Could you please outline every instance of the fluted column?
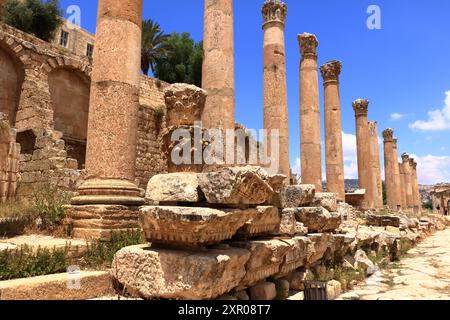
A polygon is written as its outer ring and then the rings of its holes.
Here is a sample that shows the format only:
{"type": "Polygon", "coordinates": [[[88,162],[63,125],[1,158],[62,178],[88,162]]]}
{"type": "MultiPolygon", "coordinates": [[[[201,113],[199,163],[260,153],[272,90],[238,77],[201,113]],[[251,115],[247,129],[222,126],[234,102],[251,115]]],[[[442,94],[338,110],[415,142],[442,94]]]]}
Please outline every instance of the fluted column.
{"type": "Polygon", "coordinates": [[[235,90],[234,67],[234,38],[233,15],[233,0],[205,0],[204,5],[204,55],[202,77],[202,88],[206,90],[208,95],[202,116],[203,126],[209,129],[219,128],[226,129],[235,129],[235,90]]]}
{"type": "Polygon", "coordinates": [[[341,62],[333,60],[321,66],[321,72],[324,83],[324,103],[325,125],[326,178],[327,180],[327,191],[337,194],[338,200],[345,201],[344,161],[342,135],[341,110],[340,99],[339,80],[339,76],[341,72],[342,66],[341,62]]]}
{"type": "Polygon", "coordinates": [[[362,203],[363,209],[367,209],[374,208],[374,194],[371,176],[372,176],[370,168],[370,145],[369,140],[368,117],[368,109],[369,101],[365,99],[358,99],[353,102],[353,108],[355,112],[356,124],[357,155],[358,159],[358,165],[359,187],[365,189],[366,191],[363,204],[362,203]]]}
{"type": "Polygon", "coordinates": [[[286,4],[278,0],[266,0],[262,9],[264,38],[263,52],[264,66],[263,70],[264,88],[264,128],[268,133],[265,138],[265,145],[270,156],[273,153],[277,153],[279,158],[279,173],[290,177],[289,139],[286,73],[285,38],[284,34],[287,11],[286,4]],[[271,150],[271,130],[279,130],[279,150],[271,150]]]}
{"type": "Polygon", "coordinates": [[[385,175],[385,183],[386,187],[387,203],[388,207],[394,210],[400,209],[402,205],[400,190],[399,172],[398,159],[398,155],[395,154],[394,147],[394,134],[393,130],[389,128],[383,131],[384,145],[384,153],[385,175]]]}
{"type": "Polygon", "coordinates": [[[403,182],[402,165],[398,162],[399,160],[398,147],[398,139],[394,138],[393,141],[393,152],[394,156],[393,160],[396,164],[395,169],[395,175],[397,191],[398,198],[400,206],[399,209],[404,208],[405,208],[406,204],[406,199],[403,192],[404,188],[403,187],[403,182]]]}
{"type": "Polygon", "coordinates": [[[99,0],[97,26],[96,42],[94,54],[89,116],[86,163],[87,179],[78,189],[80,196],[72,199],[72,204],[124,204],[131,205],[144,203],[139,190],[134,183],[135,175],[137,113],[139,104],[141,39],[142,0],[125,0],[121,1],[107,0],[99,0]]]}
{"type": "Polygon", "coordinates": [[[407,153],[403,153],[405,154],[402,154],[402,158],[403,164],[402,162],[404,176],[405,176],[404,180],[405,185],[403,186],[405,187],[406,203],[407,208],[410,209],[414,207],[414,202],[412,184],[411,175],[411,171],[409,155],[407,153]]]}
{"type": "Polygon", "coordinates": [[[301,54],[300,73],[300,134],[301,146],[300,150],[301,156],[301,181],[305,184],[312,184],[316,186],[316,192],[322,191],[322,168],[321,145],[321,137],[319,99],[317,51],[318,43],[315,35],[305,33],[298,36],[301,54]]]}
{"type": "Polygon", "coordinates": [[[373,194],[374,204],[375,208],[379,209],[383,208],[383,198],[382,187],[381,170],[379,150],[378,131],[377,122],[372,121],[368,123],[369,129],[370,158],[370,164],[371,175],[373,194]]]}

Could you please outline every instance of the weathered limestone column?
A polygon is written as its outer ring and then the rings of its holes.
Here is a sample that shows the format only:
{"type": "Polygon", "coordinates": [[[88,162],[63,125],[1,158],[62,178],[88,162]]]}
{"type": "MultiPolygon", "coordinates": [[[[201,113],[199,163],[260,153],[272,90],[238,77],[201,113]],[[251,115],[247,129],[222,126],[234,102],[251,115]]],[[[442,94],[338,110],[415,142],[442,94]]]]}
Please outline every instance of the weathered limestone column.
{"type": "Polygon", "coordinates": [[[142,0],[99,0],[96,41],[94,55],[90,102],[86,163],[87,178],[78,190],[80,195],[72,199],[72,204],[79,206],[72,209],[71,215],[74,220],[75,236],[98,238],[105,237],[111,229],[130,228],[136,219],[130,211],[128,216],[124,213],[128,207],[143,204],[141,192],[134,183],[135,175],[137,113],[139,104],[141,37],[142,0]],[[78,205],[96,205],[89,208],[83,208],[78,205]],[[103,205],[116,205],[116,207],[98,207],[103,205]]]}
{"type": "Polygon", "coordinates": [[[410,161],[409,154],[405,153],[403,154],[402,155],[402,159],[403,163],[402,164],[403,168],[405,193],[406,197],[406,205],[408,209],[410,209],[414,207],[413,189],[412,188],[411,174],[410,161]]]}
{"type": "Polygon", "coordinates": [[[208,129],[220,128],[225,129],[235,129],[235,91],[234,68],[234,39],[233,16],[233,0],[205,0],[204,25],[204,55],[202,77],[202,88],[206,90],[208,94],[204,111],[202,115],[203,126],[208,129]]]}
{"type": "Polygon", "coordinates": [[[408,209],[406,196],[407,183],[405,175],[404,168],[402,163],[399,163],[399,167],[401,179],[401,193],[402,209],[408,209]]]}
{"type": "Polygon", "coordinates": [[[406,197],[404,191],[405,189],[403,185],[404,181],[403,182],[402,164],[397,161],[399,161],[398,148],[398,139],[394,138],[393,141],[393,146],[394,160],[396,164],[395,168],[396,174],[395,173],[396,183],[397,188],[398,200],[399,200],[401,205],[400,208],[405,208],[406,206],[406,197]]]}
{"type": "Polygon", "coordinates": [[[415,213],[420,213],[422,205],[421,197],[419,188],[417,172],[417,162],[412,158],[410,159],[411,181],[412,185],[414,209],[415,213]]]}
{"type": "Polygon", "coordinates": [[[321,72],[324,83],[325,137],[326,163],[327,191],[337,194],[337,200],[345,201],[344,161],[342,135],[341,110],[340,99],[339,80],[339,76],[341,72],[342,66],[341,62],[334,60],[321,66],[321,72]]]}
{"type": "Polygon", "coordinates": [[[301,54],[300,73],[300,134],[301,146],[300,150],[301,154],[301,182],[304,184],[314,184],[317,192],[323,191],[322,184],[322,168],[321,145],[321,133],[320,122],[318,72],[317,53],[318,41],[316,35],[305,33],[298,36],[301,54]]]}
{"type": "Polygon", "coordinates": [[[270,155],[274,152],[279,154],[279,173],[290,177],[289,139],[286,73],[285,38],[284,36],[287,8],[286,4],[278,0],[266,0],[262,9],[264,37],[264,44],[263,48],[264,62],[263,76],[264,80],[264,129],[269,130],[265,138],[265,146],[267,149],[267,154],[270,155]],[[271,150],[270,130],[279,130],[279,150],[271,150]]]}
{"type": "Polygon", "coordinates": [[[385,175],[385,183],[386,187],[387,203],[388,207],[394,210],[399,210],[401,207],[401,200],[399,175],[398,156],[394,152],[394,134],[393,130],[389,128],[383,131],[384,145],[384,153],[385,175]]]}
{"type": "Polygon", "coordinates": [[[369,131],[370,157],[370,165],[372,184],[373,191],[374,203],[375,208],[379,209],[383,208],[383,194],[382,189],[381,168],[379,150],[378,131],[377,122],[372,121],[368,123],[369,131]]]}
{"type": "Polygon", "coordinates": [[[374,193],[372,181],[372,176],[370,168],[370,144],[368,122],[367,115],[368,117],[368,109],[369,101],[364,99],[358,99],[353,102],[353,108],[355,112],[356,122],[356,131],[357,149],[358,165],[359,187],[366,190],[365,197],[362,205],[364,210],[374,208],[374,193]]]}

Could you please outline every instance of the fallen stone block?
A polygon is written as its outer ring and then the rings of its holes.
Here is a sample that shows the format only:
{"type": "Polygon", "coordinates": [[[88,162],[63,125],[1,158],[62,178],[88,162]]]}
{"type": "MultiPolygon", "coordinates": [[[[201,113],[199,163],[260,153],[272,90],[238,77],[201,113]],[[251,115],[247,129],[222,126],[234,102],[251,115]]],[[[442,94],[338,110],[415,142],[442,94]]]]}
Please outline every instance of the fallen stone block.
{"type": "Polygon", "coordinates": [[[232,246],[244,249],[250,252],[250,257],[245,267],[246,271],[246,274],[240,285],[246,287],[254,284],[271,276],[278,274],[280,271],[280,267],[284,260],[285,256],[291,247],[290,244],[280,240],[273,239],[269,240],[255,240],[243,242],[235,242],[231,243],[232,246]]]}
{"type": "Polygon", "coordinates": [[[386,226],[400,227],[400,218],[399,216],[389,215],[384,215],[368,214],[366,218],[367,224],[369,226],[385,227],[386,226]]]}
{"type": "Polygon", "coordinates": [[[279,227],[274,234],[279,235],[285,237],[294,237],[297,231],[297,223],[295,215],[296,211],[295,209],[283,209],[281,213],[281,218],[280,222],[279,227]]]}
{"type": "Polygon", "coordinates": [[[198,300],[214,299],[230,291],[239,285],[246,273],[245,266],[250,256],[248,250],[235,248],[223,249],[193,250],[175,250],[163,248],[158,248],[148,245],[125,247],[116,253],[112,266],[111,275],[133,296],[148,299],[155,299],[160,298],[165,299],[198,300]]]}
{"type": "Polygon", "coordinates": [[[274,300],[276,298],[277,294],[276,287],[274,283],[269,282],[266,282],[259,284],[250,288],[250,296],[251,300],[268,301],[274,300]]]}
{"type": "Polygon", "coordinates": [[[342,222],[342,218],[340,214],[336,212],[331,213],[323,207],[305,207],[301,208],[297,208],[295,213],[297,221],[303,223],[307,227],[310,232],[326,232],[333,231],[339,228],[342,222]]]}
{"type": "Polygon", "coordinates": [[[275,279],[274,282],[276,289],[277,293],[276,300],[286,300],[289,296],[289,294],[290,286],[288,281],[284,279],[275,279]]]}
{"type": "Polygon", "coordinates": [[[328,300],[334,300],[338,298],[341,295],[342,291],[341,283],[335,280],[334,280],[327,282],[327,296],[328,300]]]}
{"type": "Polygon", "coordinates": [[[103,271],[79,271],[76,273],[65,273],[12,280],[0,281],[0,300],[83,300],[116,294],[113,288],[110,273],[103,271]]]}
{"type": "Polygon", "coordinates": [[[290,285],[290,289],[292,290],[299,291],[304,291],[305,287],[304,283],[307,279],[309,271],[310,270],[307,270],[303,272],[297,271],[291,273],[286,276],[286,280],[288,280],[290,285]]]}
{"type": "Polygon", "coordinates": [[[324,255],[328,247],[328,242],[332,236],[328,233],[319,233],[317,234],[309,234],[308,239],[312,241],[309,245],[308,250],[308,259],[307,261],[308,265],[311,265],[323,258],[324,255]]]}
{"type": "Polygon", "coordinates": [[[303,225],[305,224],[298,222],[296,222],[296,236],[306,236],[308,233],[308,228],[303,225]]]}
{"type": "Polygon", "coordinates": [[[368,258],[366,253],[362,250],[357,250],[357,251],[354,256],[354,257],[357,267],[362,268],[366,271],[369,269],[367,268],[374,266],[373,262],[368,258]]]}
{"type": "Polygon", "coordinates": [[[297,292],[292,291],[291,290],[290,295],[287,299],[287,300],[294,301],[301,301],[305,300],[304,292],[303,291],[297,292]]]}
{"type": "Polygon", "coordinates": [[[308,256],[308,248],[310,247],[311,241],[306,237],[298,236],[300,237],[295,237],[291,239],[285,240],[281,240],[290,245],[290,247],[285,256],[282,264],[281,264],[279,276],[284,276],[297,269],[306,265],[308,256]]]}
{"type": "Polygon", "coordinates": [[[322,207],[331,212],[337,212],[338,210],[338,206],[337,201],[336,194],[332,193],[316,193],[314,197],[313,204],[311,205],[318,207],[322,207]]]}
{"type": "Polygon", "coordinates": [[[248,221],[254,218],[256,214],[256,210],[220,210],[209,208],[192,207],[152,206],[144,206],[140,208],[140,221],[147,241],[154,243],[160,243],[175,246],[203,246],[218,243],[224,240],[231,239],[242,226],[248,221]]]}
{"type": "Polygon", "coordinates": [[[187,173],[174,173],[157,175],[151,178],[147,186],[146,197],[147,200],[153,203],[168,202],[199,202],[204,198],[200,191],[197,173],[187,173]]]}
{"type": "Polygon", "coordinates": [[[281,208],[295,208],[304,206],[309,205],[313,202],[315,193],[315,185],[293,185],[291,186],[287,186],[280,192],[280,196],[281,208]]]}
{"type": "Polygon", "coordinates": [[[208,203],[215,204],[220,204],[237,205],[241,204],[254,205],[262,205],[273,197],[274,192],[270,185],[266,182],[260,173],[252,167],[233,167],[231,168],[224,168],[219,171],[201,174],[199,176],[200,187],[205,196],[208,203]]]}
{"type": "Polygon", "coordinates": [[[237,232],[236,237],[240,239],[245,238],[250,238],[254,237],[259,236],[269,235],[277,231],[280,225],[281,220],[278,208],[274,207],[266,206],[260,206],[254,209],[248,209],[255,211],[254,218],[246,222],[237,232]]]}

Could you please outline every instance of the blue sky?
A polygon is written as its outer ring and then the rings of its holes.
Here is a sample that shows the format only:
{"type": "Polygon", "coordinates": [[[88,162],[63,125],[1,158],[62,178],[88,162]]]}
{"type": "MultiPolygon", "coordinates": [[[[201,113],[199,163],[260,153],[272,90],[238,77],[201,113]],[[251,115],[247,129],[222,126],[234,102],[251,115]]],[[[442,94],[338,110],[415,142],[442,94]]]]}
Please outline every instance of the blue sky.
{"type": "MultiPolygon", "coordinates": [[[[399,140],[399,151],[406,151],[416,156],[419,163],[419,178],[422,184],[450,181],[450,0],[340,0],[286,0],[289,9],[286,27],[286,42],[289,120],[290,125],[291,161],[295,168],[299,154],[299,65],[300,55],[296,35],[304,32],[315,33],[319,41],[319,65],[336,58],[344,63],[341,78],[341,101],[347,178],[356,178],[355,128],[354,117],[351,102],[358,98],[370,99],[369,119],[378,121],[380,134],[384,128],[393,127],[399,140]],[[382,30],[369,30],[365,24],[370,15],[366,12],[369,5],[378,5],[381,10],[382,30]],[[446,91],[449,96],[446,102],[446,91]]],[[[236,120],[248,127],[257,129],[262,127],[262,25],[261,8],[264,0],[234,0],[235,35],[236,120]]],[[[159,23],[166,32],[189,32],[195,40],[201,40],[203,33],[203,0],[176,0],[156,1],[144,0],[144,18],[151,18],[159,23]]],[[[61,0],[62,9],[74,4],[81,6],[81,26],[95,33],[96,1],[61,0]]],[[[320,81],[320,92],[321,110],[323,110],[323,98],[322,81],[320,81]]]]}

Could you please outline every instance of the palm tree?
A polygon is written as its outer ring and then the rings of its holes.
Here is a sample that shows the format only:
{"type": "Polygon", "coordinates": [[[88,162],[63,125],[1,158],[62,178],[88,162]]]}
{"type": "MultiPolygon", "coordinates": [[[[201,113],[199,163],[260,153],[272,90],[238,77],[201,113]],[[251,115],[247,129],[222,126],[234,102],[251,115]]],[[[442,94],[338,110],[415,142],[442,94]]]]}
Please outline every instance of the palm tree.
{"type": "Polygon", "coordinates": [[[141,63],[141,68],[145,75],[149,75],[148,74],[150,67],[153,73],[157,57],[162,57],[167,55],[171,52],[171,47],[167,41],[169,37],[169,35],[163,33],[159,24],[149,19],[143,21],[142,28],[142,40],[141,63]]]}

